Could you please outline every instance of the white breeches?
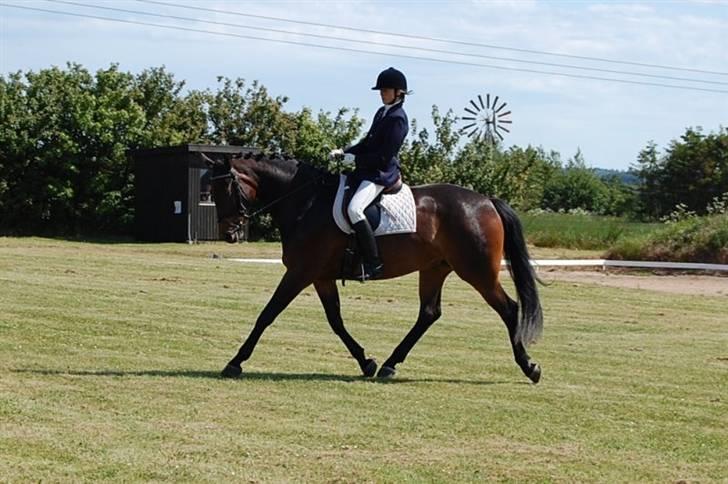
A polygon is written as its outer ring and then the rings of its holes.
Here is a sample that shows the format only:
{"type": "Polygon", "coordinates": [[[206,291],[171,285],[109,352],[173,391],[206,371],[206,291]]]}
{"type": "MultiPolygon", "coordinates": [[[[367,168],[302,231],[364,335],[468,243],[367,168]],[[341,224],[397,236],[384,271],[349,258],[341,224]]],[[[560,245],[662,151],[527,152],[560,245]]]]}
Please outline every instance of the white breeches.
{"type": "Polygon", "coordinates": [[[356,192],[352,198],[347,209],[348,215],[352,224],[365,220],[364,210],[379,194],[385,187],[364,179],[360,184],[356,192]]]}

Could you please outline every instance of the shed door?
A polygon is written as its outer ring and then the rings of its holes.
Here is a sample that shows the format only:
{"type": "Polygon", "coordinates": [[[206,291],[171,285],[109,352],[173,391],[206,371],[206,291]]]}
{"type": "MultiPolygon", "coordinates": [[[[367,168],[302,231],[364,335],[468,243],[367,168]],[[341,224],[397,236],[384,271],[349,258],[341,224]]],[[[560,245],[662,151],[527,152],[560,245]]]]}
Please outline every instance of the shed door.
{"type": "Polygon", "coordinates": [[[210,170],[203,168],[190,168],[189,187],[189,202],[191,223],[190,230],[190,237],[194,240],[219,240],[216,210],[211,194],[210,185],[210,170]]]}

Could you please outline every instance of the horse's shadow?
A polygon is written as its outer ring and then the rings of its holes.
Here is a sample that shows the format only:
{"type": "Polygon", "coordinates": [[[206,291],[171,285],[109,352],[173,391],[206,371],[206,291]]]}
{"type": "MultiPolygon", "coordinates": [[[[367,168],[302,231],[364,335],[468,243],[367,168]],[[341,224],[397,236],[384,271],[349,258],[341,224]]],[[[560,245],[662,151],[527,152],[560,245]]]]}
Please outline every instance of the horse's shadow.
{"type": "Polygon", "coordinates": [[[216,371],[194,370],[114,370],[110,369],[90,370],[27,369],[12,369],[11,371],[17,373],[26,373],[40,375],[99,377],[152,377],[175,378],[195,378],[221,380],[234,382],[255,381],[310,381],[333,382],[346,382],[353,383],[358,382],[384,384],[431,383],[436,384],[440,383],[453,384],[482,385],[511,384],[529,384],[525,382],[499,381],[445,378],[404,378],[398,377],[386,379],[349,375],[318,373],[294,373],[245,371],[238,379],[225,379],[216,371]]]}

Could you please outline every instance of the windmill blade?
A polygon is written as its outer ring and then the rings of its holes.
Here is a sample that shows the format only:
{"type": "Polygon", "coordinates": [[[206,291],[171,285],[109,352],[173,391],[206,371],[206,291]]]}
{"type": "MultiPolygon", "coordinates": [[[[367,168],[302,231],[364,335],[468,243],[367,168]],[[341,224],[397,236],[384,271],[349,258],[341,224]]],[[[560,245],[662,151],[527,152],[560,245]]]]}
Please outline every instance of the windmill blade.
{"type": "Polygon", "coordinates": [[[483,140],[492,143],[497,143],[501,140],[504,140],[504,135],[511,132],[512,127],[504,127],[503,125],[512,125],[513,121],[508,118],[512,111],[504,111],[508,105],[506,101],[501,100],[499,96],[486,93],[485,95],[479,94],[469,100],[464,109],[463,116],[458,119],[464,126],[457,131],[461,134],[466,134],[469,138],[477,140],[483,140]]]}

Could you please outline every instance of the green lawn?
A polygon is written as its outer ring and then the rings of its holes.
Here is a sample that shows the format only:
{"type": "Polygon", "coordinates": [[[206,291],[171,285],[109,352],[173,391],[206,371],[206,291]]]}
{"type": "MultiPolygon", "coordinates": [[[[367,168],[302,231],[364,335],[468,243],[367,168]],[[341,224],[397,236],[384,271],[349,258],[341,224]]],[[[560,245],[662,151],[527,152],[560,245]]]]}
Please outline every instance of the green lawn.
{"type": "MultiPolygon", "coordinates": [[[[32,238],[0,238],[0,481],[303,481],[347,482],[460,481],[697,481],[724,481],[728,476],[728,325],[725,297],[685,296],[557,282],[541,290],[546,320],[544,338],[530,353],[545,369],[542,382],[532,386],[513,362],[503,325],[471,289],[453,276],[447,281],[443,297],[443,317],[415,348],[392,383],[360,378],[358,367],[327,325],[314,291],[305,291],[265,334],[240,380],[219,380],[218,373],[237,348],[283,272],[281,266],[242,264],[210,256],[262,257],[279,254],[277,245],[96,244],[32,238]]],[[[393,281],[348,285],[342,291],[342,305],[348,329],[381,363],[410,328],[418,309],[415,275],[393,281]]]]}

